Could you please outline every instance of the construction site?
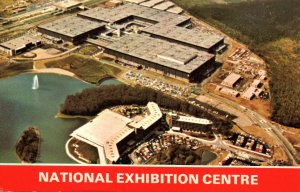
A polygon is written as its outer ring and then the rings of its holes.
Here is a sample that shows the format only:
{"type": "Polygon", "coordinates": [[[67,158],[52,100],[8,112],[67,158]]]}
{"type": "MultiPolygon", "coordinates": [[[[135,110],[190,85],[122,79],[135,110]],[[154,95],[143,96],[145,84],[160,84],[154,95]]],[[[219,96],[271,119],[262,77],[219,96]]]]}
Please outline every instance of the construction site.
{"type": "Polygon", "coordinates": [[[265,100],[269,99],[267,78],[268,80],[267,72],[263,69],[264,64],[259,60],[256,59],[249,50],[238,48],[233,51],[228,57],[226,61],[225,66],[213,81],[218,86],[214,89],[222,94],[230,96],[234,98],[240,96],[244,100],[252,100],[255,98],[259,98],[265,100]]]}

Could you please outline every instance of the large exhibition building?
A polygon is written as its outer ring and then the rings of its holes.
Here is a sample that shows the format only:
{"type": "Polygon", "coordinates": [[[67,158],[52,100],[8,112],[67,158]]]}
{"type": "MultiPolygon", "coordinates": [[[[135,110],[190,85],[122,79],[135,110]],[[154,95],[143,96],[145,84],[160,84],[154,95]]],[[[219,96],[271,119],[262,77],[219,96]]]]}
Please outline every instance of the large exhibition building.
{"type": "Polygon", "coordinates": [[[191,17],[177,14],[137,4],[128,3],[111,9],[98,7],[85,11],[79,13],[75,16],[66,17],[49,23],[38,26],[38,31],[46,35],[68,41],[78,44],[85,41],[94,44],[103,48],[104,52],[114,57],[115,60],[123,64],[138,66],[142,66],[150,70],[175,78],[186,81],[199,81],[209,74],[215,67],[215,55],[217,51],[224,47],[224,37],[209,30],[203,27],[195,27],[191,21],[191,17]]]}
{"type": "Polygon", "coordinates": [[[99,164],[110,164],[114,163],[118,161],[122,154],[126,149],[131,141],[135,141],[139,138],[143,138],[156,128],[156,125],[162,117],[162,113],[158,105],[152,101],[147,104],[147,112],[143,119],[136,121],[117,113],[107,109],[98,114],[93,120],[74,131],[71,135],[74,138],[93,146],[97,148],[99,156],[99,164]]]}

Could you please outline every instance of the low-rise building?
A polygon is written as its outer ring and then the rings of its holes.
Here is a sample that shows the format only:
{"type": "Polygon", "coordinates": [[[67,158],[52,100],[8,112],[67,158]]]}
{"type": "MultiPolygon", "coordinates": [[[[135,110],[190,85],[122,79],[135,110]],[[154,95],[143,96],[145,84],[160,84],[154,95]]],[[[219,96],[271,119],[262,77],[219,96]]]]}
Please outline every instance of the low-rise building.
{"type": "Polygon", "coordinates": [[[224,94],[232,96],[237,97],[240,95],[239,91],[237,91],[233,89],[221,86],[217,86],[216,90],[224,94]]]}
{"type": "Polygon", "coordinates": [[[262,80],[262,81],[267,79],[267,76],[266,75],[262,75],[262,77],[261,75],[259,79],[262,80]]]}
{"type": "Polygon", "coordinates": [[[68,1],[61,1],[54,4],[54,6],[55,6],[59,9],[63,11],[70,11],[75,9],[82,5],[82,3],[78,1],[72,0],[68,1]]]}
{"type": "Polygon", "coordinates": [[[213,122],[209,120],[200,118],[185,116],[180,115],[171,113],[168,113],[166,117],[166,121],[168,125],[170,128],[177,127],[176,130],[179,128],[182,130],[188,130],[200,132],[207,132],[212,128],[213,122]]]}
{"type": "Polygon", "coordinates": [[[41,45],[42,45],[42,43],[41,39],[38,38],[33,36],[27,35],[25,35],[20,37],[1,43],[0,46],[0,50],[4,51],[5,52],[9,55],[12,56],[20,54],[37,47],[41,45]]]}
{"type": "Polygon", "coordinates": [[[259,70],[258,73],[259,76],[266,76],[267,74],[268,73],[264,70],[259,70]]]}
{"type": "Polygon", "coordinates": [[[232,88],[242,79],[242,76],[238,74],[234,73],[232,73],[226,77],[221,83],[221,85],[232,88]]]}
{"type": "Polygon", "coordinates": [[[90,20],[75,16],[68,16],[49,23],[38,26],[38,32],[57,38],[60,38],[66,41],[69,41],[75,43],[73,44],[77,44],[83,41],[89,36],[99,32],[100,31],[105,28],[105,24],[103,23],[90,20]]]}
{"type": "Polygon", "coordinates": [[[159,4],[154,6],[153,8],[160,10],[163,10],[164,11],[174,6],[174,3],[169,1],[165,1],[167,2],[163,2],[159,4]]]}
{"type": "Polygon", "coordinates": [[[260,80],[258,79],[256,79],[252,82],[252,86],[256,88],[259,88],[262,84],[260,80]]]}
{"type": "Polygon", "coordinates": [[[118,6],[123,4],[123,1],[121,0],[111,0],[107,2],[107,5],[114,6],[118,6]]]}
{"type": "Polygon", "coordinates": [[[263,93],[263,89],[254,87],[252,86],[251,86],[245,90],[242,95],[242,98],[249,100],[252,100],[255,96],[258,97],[263,93]]]}
{"type": "Polygon", "coordinates": [[[163,0],[150,0],[145,2],[144,2],[140,4],[140,5],[148,7],[152,7],[161,3],[165,1],[163,0]]]}
{"type": "Polygon", "coordinates": [[[255,94],[256,88],[251,86],[252,87],[247,88],[243,93],[241,96],[243,98],[248,100],[252,100],[254,98],[255,94]]]}
{"type": "Polygon", "coordinates": [[[256,91],[254,93],[256,97],[262,96],[260,95],[263,93],[263,89],[256,89],[256,91]]]}
{"type": "Polygon", "coordinates": [[[139,136],[143,137],[145,136],[153,130],[154,129],[151,129],[156,127],[152,125],[155,125],[162,117],[162,113],[159,107],[156,103],[152,102],[149,102],[147,105],[147,115],[142,120],[137,122],[133,121],[127,125],[130,127],[132,127],[139,136]]]}
{"type": "Polygon", "coordinates": [[[176,14],[181,14],[183,11],[183,9],[177,6],[173,6],[175,7],[172,7],[166,10],[168,12],[176,14]]]}

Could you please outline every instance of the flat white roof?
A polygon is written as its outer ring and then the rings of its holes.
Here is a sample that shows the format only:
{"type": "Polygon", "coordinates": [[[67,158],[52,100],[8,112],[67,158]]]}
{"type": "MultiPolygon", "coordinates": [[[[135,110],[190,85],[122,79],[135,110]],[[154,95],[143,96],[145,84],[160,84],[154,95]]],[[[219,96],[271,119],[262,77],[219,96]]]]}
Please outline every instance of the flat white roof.
{"type": "Polygon", "coordinates": [[[242,76],[238,74],[234,73],[232,73],[226,77],[222,82],[221,84],[224,85],[232,87],[238,80],[242,78],[242,76]]]}
{"type": "Polygon", "coordinates": [[[82,3],[77,1],[60,1],[62,2],[58,2],[54,4],[55,6],[61,8],[66,9],[82,5],[82,3]]]}
{"type": "Polygon", "coordinates": [[[267,72],[264,70],[259,70],[258,73],[260,76],[267,75],[267,72]]]}
{"type": "Polygon", "coordinates": [[[239,93],[240,92],[233,89],[226,87],[218,87],[221,89],[220,92],[223,93],[237,96],[239,93]]]}
{"type": "Polygon", "coordinates": [[[148,7],[152,7],[162,2],[164,2],[164,0],[152,0],[145,2],[140,4],[140,5],[148,7]]]}
{"type": "Polygon", "coordinates": [[[173,7],[172,7],[166,10],[167,11],[171,13],[179,14],[183,12],[183,9],[177,6],[173,7]]]}
{"type": "Polygon", "coordinates": [[[183,22],[180,17],[179,18],[175,18],[172,20],[167,21],[156,24],[146,28],[142,29],[143,32],[163,37],[168,39],[172,39],[181,42],[200,47],[207,49],[209,49],[214,46],[218,43],[224,40],[224,37],[208,29],[203,27],[199,27],[191,29],[186,28],[177,26],[179,24],[183,22]]]}
{"type": "Polygon", "coordinates": [[[106,158],[109,159],[112,163],[113,161],[115,162],[119,159],[120,155],[117,147],[117,143],[124,139],[127,136],[133,132],[134,130],[126,126],[122,131],[110,138],[110,140],[106,142],[104,149],[105,150],[106,158]]]}
{"type": "Polygon", "coordinates": [[[105,158],[113,162],[118,160],[120,156],[118,149],[117,144],[129,135],[135,131],[126,125],[131,124],[138,126],[137,128],[147,129],[149,127],[162,117],[162,114],[157,104],[153,102],[149,102],[147,105],[149,113],[144,119],[137,123],[126,117],[107,109],[98,114],[95,118],[86,124],[74,131],[71,135],[72,136],[98,148],[99,155],[101,164],[105,164],[106,162],[104,159],[103,155],[105,155],[105,158]]]}
{"type": "Polygon", "coordinates": [[[145,36],[147,35],[135,34],[125,36],[116,41],[113,42],[104,47],[107,49],[113,50],[118,52],[142,59],[150,62],[154,62],[162,66],[181,71],[186,73],[190,73],[194,71],[214,58],[214,55],[204,51],[200,51],[190,47],[173,43],[156,38],[145,36]]]}
{"type": "Polygon", "coordinates": [[[184,116],[172,113],[169,113],[170,116],[171,114],[172,118],[173,116],[175,121],[184,122],[192,123],[197,124],[208,125],[213,124],[213,122],[209,120],[201,118],[199,118],[188,116],[184,116]]]}
{"type": "Polygon", "coordinates": [[[161,118],[162,118],[162,113],[159,107],[156,103],[152,102],[149,102],[147,105],[147,106],[149,113],[145,118],[138,122],[133,122],[129,124],[131,126],[135,128],[141,128],[145,130],[155,123],[161,118]]]}
{"type": "Polygon", "coordinates": [[[261,81],[259,79],[255,79],[252,84],[255,88],[256,87],[261,84],[261,81]]]}
{"type": "Polygon", "coordinates": [[[197,124],[208,125],[212,124],[212,121],[205,119],[193,117],[183,116],[177,116],[180,118],[176,119],[176,121],[185,122],[197,124]]]}
{"type": "Polygon", "coordinates": [[[256,90],[256,88],[251,86],[250,88],[249,86],[248,90],[247,88],[245,92],[243,92],[242,97],[247,99],[251,99],[253,97],[256,90]]]}
{"type": "Polygon", "coordinates": [[[105,26],[105,24],[103,23],[90,20],[75,16],[69,16],[54,21],[46,24],[39,25],[38,27],[42,29],[57,33],[70,37],[75,37],[82,34],[89,32],[93,30],[98,29],[105,26]]]}
{"type": "Polygon", "coordinates": [[[172,127],[172,130],[177,131],[181,131],[181,128],[179,127],[172,127]]]}
{"type": "Polygon", "coordinates": [[[165,1],[167,2],[163,2],[154,6],[153,8],[161,10],[167,10],[169,8],[174,6],[174,3],[169,1],[165,1]]]}
{"type": "Polygon", "coordinates": [[[113,137],[122,133],[123,129],[127,127],[125,126],[132,121],[132,120],[126,117],[106,109],[103,112],[99,113],[97,117],[96,117],[88,123],[79,128],[72,133],[71,136],[75,136],[78,138],[82,138],[88,140],[93,143],[100,146],[105,146],[106,142],[111,140],[113,137]]]}
{"type": "Polygon", "coordinates": [[[181,15],[177,15],[169,12],[159,10],[131,3],[128,3],[121,6],[116,7],[111,9],[99,7],[93,8],[83,12],[78,13],[79,17],[80,16],[91,18],[95,20],[102,21],[109,23],[114,23],[130,16],[134,16],[142,18],[156,22],[172,22],[172,24],[176,25],[181,23],[190,19],[190,17],[181,15]]]}
{"type": "MultiPolygon", "coordinates": [[[[177,26],[183,23],[189,23],[191,18],[192,17],[175,14],[169,11],[164,11],[157,9],[146,7],[141,5],[155,1],[147,1],[139,5],[131,3],[126,4],[112,9],[107,9],[99,7],[94,8],[77,14],[80,15],[79,16],[96,20],[103,22],[112,23],[116,23],[128,17],[133,17],[145,19],[149,23],[153,22],[141,30],[141,32],[158,36],[171,40],[175,40],[177,45],[179,42],[191,45],[199,48],[210,49],[214,46],[223,41],[224,37],[204,27],[199,27],[192,29],[186,29],[188,28],[177,26]]],[[[165,2],[161,4],[157,3],[157,8],[165,9],[166,7],[171,6],[172,3],[165,2]]]]}
{"type": "Polygon", "coordinates": [[[33,36],[27,35],[25,35],[20,37],[1,43],[0,46],[1,46],[8,49],[14,50],[22,48],[26,46],[26,44],[31,43],[36,43],[42,41],[38,38],[33,36]]]}

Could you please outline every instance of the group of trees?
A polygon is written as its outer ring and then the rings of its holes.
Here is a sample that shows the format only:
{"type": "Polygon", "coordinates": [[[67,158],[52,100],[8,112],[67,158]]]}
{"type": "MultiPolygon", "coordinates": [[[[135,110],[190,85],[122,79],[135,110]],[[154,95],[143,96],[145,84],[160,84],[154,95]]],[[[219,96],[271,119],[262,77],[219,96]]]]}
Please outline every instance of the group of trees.
{"type": "Polygon", "coordinates": [[[155,157],[153,161],[153,164],[172,165],[201,165],[202,159],[202,154],[204,150],[199,151],[195,151],[187,148],[186,146],[177,144],[174,144],[165,150],[160,151],[155,157]]]}
{"type": "Polygon", "coordinates": [[[271,105],[272,111],[271,116],[273,120],[286,125],[300,128],[300,102],[299,98],[300,92],[300,72],[299,68],[300,58],[300,5],[299,0],[265,0],[243,1],[238,3],[224,4],[213,3],[203,4],[201,0],[197,3],[193,2],[193,6],[189,6],[189,0],[173,0],[186,9],[193,15],[210,23],[229,35],[248,45],[255,53],[259,55],[267,62],[268,72],[271,77],[270,81],[271,101],[271,105]]]}
{"type": "Polygon", "coordinates": [[[99,88],[89,88],[84,90],[80,93],[75,94],[67,96],[64,103],[61,107],[61,113],[69,115],[73,115],[94,116],[100,112],[104,109],[114,106],[121,105],[130,105],[134,104],[141,105],[145,105],[151,101],[155,102],[161,107],[169,109],[176,111],[184,112],[197,117],[204,118],[208,119],[214,122],[215,127],[217,128],[217,132],[224,134],[228,134],[232,126],[231,122],[217,117],[205,111],[199,107],[191,104],[188,102],[168,95],[150,88],[138,86],[133,87],[126,85],[109,85],[107,86],[103,86],[99,88]]]}
{"type": "Polygon", "coordinates": [[[238,3],[222,4],[214,3],[204,4],[200,1],[192,4],[195,6],[189,6],[189,0],[172,0],[184,8],[193,15],[209,22],[228,34],[249,45],[255,47],[259,44],[266,43],[285,37],[290,37],[295,38],[299,33],[300,28],[299,25],[299,14],[300,8],[298,0],[265,0],[241,1],[238,3]]]}
{"type": "Polygon", "coordinates": [[[41,140],[39,131],[38,129],[34,127],[30,127],[23,132],[23,134],[20,139],[15,146],[16,152],[19,158],[23,161],[29,163],[34,163],[37,161],[39,152],[40,144],[40,140],[41,140]]]}

